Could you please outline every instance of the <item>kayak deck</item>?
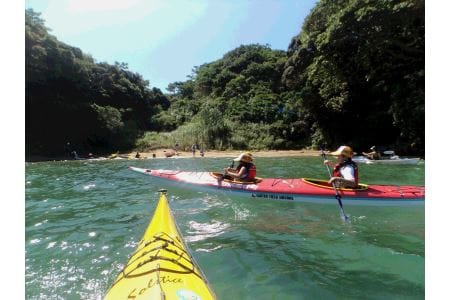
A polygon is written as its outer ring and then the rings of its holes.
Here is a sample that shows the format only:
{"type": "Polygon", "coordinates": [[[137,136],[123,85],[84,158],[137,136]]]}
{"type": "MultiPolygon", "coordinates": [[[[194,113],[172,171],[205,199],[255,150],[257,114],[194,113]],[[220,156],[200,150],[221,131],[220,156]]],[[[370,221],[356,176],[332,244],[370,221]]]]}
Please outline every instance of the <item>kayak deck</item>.
{"type": "MultiPolygon", "coordinates": [[[[246,194],[253,198],[265,198],[277,200],[285,200],[303,202],[326,202],[335,203],[335,197],[334,189],[329,186],[322,180],[302,178],[283,179],[281,178],[264,178],[258,183],[240,183],[224,181],[212,176],[210,172],[194,172],[170,170],[154,170],[130,167],[131,170],[165,180],[177,185],[184,184],[194,187],[212,188],[227,191],[238,192],[242,195],[246,194]]],[[[370,202],[376,204],[387,201],[389,205],[393,204],[412,203],[423,203],[425,196],[425,188],[418,186],[382,185],[368,185],[360,184],[359,189],[338,189],[341,196],[348,202],[359,204],[370,202]]]]}
{"type": "Polygon", "coordinates": [[[193,258],[189,253],[181,237],[170,209],[165,194],[161,193],[160,199],[152,219],[144,235],[133,254],[124,268],[120,273],[105,297],[105,299],[215,299],[214,293],[209,287],[205,277],[193,258]]]}

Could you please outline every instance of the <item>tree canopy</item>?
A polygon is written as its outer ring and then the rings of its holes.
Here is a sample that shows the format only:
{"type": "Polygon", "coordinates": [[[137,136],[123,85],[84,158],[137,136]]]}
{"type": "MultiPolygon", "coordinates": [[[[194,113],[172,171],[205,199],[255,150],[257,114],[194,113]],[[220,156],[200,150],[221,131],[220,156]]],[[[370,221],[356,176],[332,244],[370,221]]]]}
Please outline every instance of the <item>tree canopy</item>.
{"type": "Polygon", "coordinates": [[[195,68],[191,79],[183,83],[177,82],[179,90],[174,93],[174,104],[169,111],[173,115],[180,115],[180,108],[188,116],[180,119],[181,123],[205,115],[197,113],[214,105],[224,120],[221,124],[232,131],[226,137],[231,147],[282,148],[321,145],[333,146],[346,143],[361,149],[373,144],[394,145],[401,151],[423,154],[424,144],[424,1],[408,0],[404,1],[354,0],[322,0],[315,6],[305,20],[300,33],[293,38],[286,52],[271,50],[268,46],[254,45],[242,46],[224,55],[222,59],[195,68]]]}
{"type": "Polygon", "coordinates": [[[334,146],[345,143],[360,149],[376,144],[396,146],[399,152],[424,154],[424,8],[424,0],[321,0],[306,18],[298,35],[293,38],[286,51],[271,49],[269,45],[243,45],[225,54],[221,59],[194,67],[187,80],[170,83],[165,94],[155,88],[150,88],[149,83],[122,63],[111,64],[97,62],[79,49],[62,43],[49,33],[38,13],[26,10],[26,128],[27,146],[30,153],[59,153],[67,140],[86,149],[94,148],[106,150],[132,148],[144,131],[171,132],[182,144],[203,143],[207,148],[271,149],[296,148],[319,145],[334,146]]]}
{"type": "Polygon", "coordinates": [[[64,44],[50,34],[39,14],[27,8],[25,34],[26,56],[26,131],[27,155],[36,154],[56,155],[64,151],[64,145],[68,142],[78,149],[89,151],[108,151],[133,147],[135,140],[141,132],[153,129],[152,117],[169,105],[168,100],[159,89],[149,89],[149,81],[143,80],[141,75],[130,71],[126,63],[116,63],[112,65],[105,63],[97,63],[94,59],[77,48],[64,44]]]}
{"type": "Polygon", "coordinates": [[[376,143],[387,144],[394,144],[407,151],[424,152],[424,31],[424,1],[410,0],[403,1],[355,0],[322,0],[314,8],[304,22],[301,33],[293,39],[288,49],[289,57],[283,73],[283,83],[289,89],[298,91],[301,96],[301,106],[312,115],[314,131],[312,143],[352,143],[361,147],[376,143]]]}

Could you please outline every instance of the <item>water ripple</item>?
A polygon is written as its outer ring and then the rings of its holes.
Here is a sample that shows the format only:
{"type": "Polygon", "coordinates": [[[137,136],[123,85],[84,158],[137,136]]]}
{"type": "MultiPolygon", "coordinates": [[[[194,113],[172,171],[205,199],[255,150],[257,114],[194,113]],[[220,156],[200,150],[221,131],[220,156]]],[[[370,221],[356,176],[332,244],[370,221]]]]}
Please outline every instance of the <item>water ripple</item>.
{"type": "MultiPolygon", "coordinates": [[[[370,295],[375,299],[424,299],[424,208],[407,208],[347,207],[346,212],[352,215],[351,225],[343,225],[336,205],[323,205],[251,201],[242,197],[234,197],[214,192],[200,192],[184,187],[166,187],[148,177],[128,171],[128,165],[159,169],[198,170],[220,170],[229,163],[229,159],[195,159],[129,161],[125,160],[86,162],[75,161],[61,162],[27,163],[25,183],[25,277],[26,299],[101,299],[131,255],[143,234],[155,209],[158,198],[157,190],[162,187],[169,188],[169,202],[182,235],[209,280],[219,299],[362,299],[370,295]]],[[[306,158],[257,158],[258,175],[272,177],[327,177],[320,157],[306,158]]],[[[374,182],[383,179],[386,183],[409,184],[423,184],[424,164],[410,167],[360,166],[360,172],[363,182],[374,182]]]]}

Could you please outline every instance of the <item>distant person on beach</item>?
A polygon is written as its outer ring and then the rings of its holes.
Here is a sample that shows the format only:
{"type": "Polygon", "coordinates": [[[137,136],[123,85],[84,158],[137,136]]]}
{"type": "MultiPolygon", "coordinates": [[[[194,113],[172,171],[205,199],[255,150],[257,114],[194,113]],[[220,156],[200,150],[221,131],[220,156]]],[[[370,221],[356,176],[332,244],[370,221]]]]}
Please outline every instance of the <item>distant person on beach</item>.
{"type": "MultiPolygon", "coordinates": [[[[340,146],[336,151],[329,153],[332,155],[337,157],[337,164],[334,165],[333,170],[333,175],[329,181],[329,185],[334,183],[336,187],[345,188],[356,188],[359,182],[358,171],[358,167],[356,163],[352,161],[353,152],[352,148],[348,146],[340,146]]],[[[323,162],[327,165],[331,165],[331,163],[328,159],[323,162]]]]}
{"type": "Polygon", "coordinates": [[[154,152],[152,155],[153,158],[156,158],[156,154],[154,152]]]}
{"type": "Polygon", "coordinates": [[[70,142],[67,142],[64,147],[65,152],[68,157],[71,157],[72,155],[72,151],[70,142]]]}
{"type": "Polygon", "coordinates": [[[201,147],[200,152],[200,156],[203,157],[204,157],[205,153],[205,151],[203,147],[201,147]]]}
{"type": "Polygon", "coordinates": [[[239,165],[235,169],[230,167],[224,169],[224,173],[236,179],[243,181],[254,181],[256,177],[256,167],[253,162],[253,158],[251,153],[247,152],[248,153],[241,153],[238,157],[233,160],[239,162],[239,165]]]}
{"type": "Polygon", "coordinates": [[[374,160],[379,160],[381,157],[379,152],[377,151],[375,146],[373,146],[370,148],[371,152],[367,153],[366,152],[362,152],[363,155],[368,158],[374,160]]]}
{"type": "Polygon", "coordinates": [[[141,156],[139,152],[136,152],[135,158],[139,159],[140,157],[141,159],[141,156]]]}
{"type": "Polygon", "coordinates": [[[77,153],[75,150],[71,152],[71,155],[73,159],[78,160],[79,158],[77,153]]]}
{"type": "Polygon", "coordinates": [[[178,142],[177,141],[174,148],[176,153],[177,154],[178,154],[179,146],[178,142]]]}
{"type": "Polygon", "coordinates": [[[191,146],[191,150],[192,152],[194,157],[195,157],[196,149],[196,144],[195,143],[191,146]]]}

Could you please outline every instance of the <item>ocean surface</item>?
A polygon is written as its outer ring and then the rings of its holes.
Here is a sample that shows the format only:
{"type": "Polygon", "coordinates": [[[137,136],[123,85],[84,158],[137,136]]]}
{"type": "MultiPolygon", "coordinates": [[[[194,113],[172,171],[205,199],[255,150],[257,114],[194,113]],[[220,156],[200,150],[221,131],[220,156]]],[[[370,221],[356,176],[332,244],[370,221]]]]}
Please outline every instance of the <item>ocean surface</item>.
{"type": "MultiPolygon", "coordinates": [[[[340,217],[337,204],[309,204],[254,200],[212,192],[208,193],[182,188],[168,187],[168,195],[171,208],[184,238],[219,299],[424,299],[425,216],[423,206],[405,207],[387,207],[347,206],[344,197],[344,207],[351,220],[351,224],[344,224],[340,217]]],[[[44,162],[26,164],[26,272],[26,299],[101,299],[130,256],[144,232],[156,206],[160,184],[149,177],[127,170],[128,166],[199,171],[219,171],[231,161],[227,158],[166,159],[90,161],[44,162]]],[[[256,158],[259,177],[304,177],[326,178],[328,174],[319,157],[301,157],[297,158],[256,158]]],[[[424,162],[417,165],[360,165],[360,179],[363,183],[424,185],[424,162]]]]}

